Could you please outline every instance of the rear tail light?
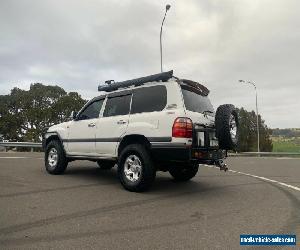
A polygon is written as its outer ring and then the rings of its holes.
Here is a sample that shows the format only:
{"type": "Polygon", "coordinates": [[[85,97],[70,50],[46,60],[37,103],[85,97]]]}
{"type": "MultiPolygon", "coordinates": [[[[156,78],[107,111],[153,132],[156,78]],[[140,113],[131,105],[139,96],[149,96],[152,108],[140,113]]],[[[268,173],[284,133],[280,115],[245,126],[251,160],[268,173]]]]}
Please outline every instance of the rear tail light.
{"type": "Polygon", "coordinates": [[[192,138],[193,126],[192,120],[188,118],[182,117],[178,117],[180,118],[176,118],[173,124],[172,131],[172,137],[187,138],[192,138]]]}

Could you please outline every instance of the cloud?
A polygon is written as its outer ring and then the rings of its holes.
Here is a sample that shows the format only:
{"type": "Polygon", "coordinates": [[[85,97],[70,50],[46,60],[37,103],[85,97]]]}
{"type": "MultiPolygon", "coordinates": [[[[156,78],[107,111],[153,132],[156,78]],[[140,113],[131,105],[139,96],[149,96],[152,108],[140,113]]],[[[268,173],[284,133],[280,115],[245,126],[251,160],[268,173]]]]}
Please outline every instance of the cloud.
{"type": "Polygon", "coordinates": [[[300,127],[300,116],[292,115],[297,113],[300,108],[299,94],[300,90],[298,68],[300,58],[298,50],[300,39],[300,17],[297,12],[300,6],[298,1],[243,0],[239,1],[228,0],[224,1],[207,0],[203,1],[170,1],[164,3],[160,1],[74,1],[68,0],[54,1],[50,0],[38,1],[29,0],[25,1],[9,0],[0,2],[0,94],[7,94],[12,87],[18,85],[23,88],[29,88],[30,83],[37,82],[60,85],[68,91],[77,91],[85,97],[97,96],[97,85],[108,79],[123,80],[159,72],[160,68],[159,53],[159,31],[165,4],[169,2],[172,6],[168,14],[163,31],[163,39],[164,69],[174,69],[177,76],[204,82],[211,89],[211,98],[215,107],[223,103],[230,103],[250,109],[255,109],[255,100],[254,89],[250,86],[239,84],[238,79],[252,80],[257,84],[259,97],[259,110],[268,125],[272,127],[300,127]]]}

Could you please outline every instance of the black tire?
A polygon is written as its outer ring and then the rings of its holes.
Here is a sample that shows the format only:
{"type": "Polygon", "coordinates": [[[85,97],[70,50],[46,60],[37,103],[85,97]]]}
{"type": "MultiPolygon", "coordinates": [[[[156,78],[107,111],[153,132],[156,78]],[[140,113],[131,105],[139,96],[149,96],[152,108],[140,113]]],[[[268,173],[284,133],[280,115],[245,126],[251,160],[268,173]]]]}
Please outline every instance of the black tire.
{"type": "Polygon", "coordinates": [[[220,149],[231,150],[235,150],[237,145],[239,133],[238,128],[239,123],[238,120],[238,115],[236,110],[234,106],[230,104],[225,104],[219,106],[216,112],[215,121],[216,132],[216,136],[218,139],[220,149]],[[230,119],[234,119],[236,128],[236,135],[231,134],[231,130],[233,133],[233,129],[234,123],[230,119]]]}
{"type": "Polygon", "coordinates": [[[68,163],[68,161],[65,155],[65,153],[63,147],[60,142],[56,140],[52,140],[46,145],[45,156],[45,166],[46,170],[48,173],[56,175],[61,174],[64,172],[67,167],[68,163]],[[51,151],[52,149],[54,153],[56,150],[57,154],[57,163],[52,165],[51,166],[51,162],[49,160],[49,153],[53,152],[51,151]]]}
{"type": "Polygon", "coordinates": [[[137,192],[141,192],[147,190],[151,186],[155,179],[156,174],[156,170],[154,166],[153,162],[149,153],[145,146],[141,144],[132,144],[125,147],[120,154],[118,165],[118,176],[120,181],[124,188],[130,191],[137,192]],[[139,160],[141,164],[139,176],[137,180],[133,181],[129,180],[125,173],[126,169],[129,164],[125,165],[125,161],[132,156],[136,156],[139,160]]]}
{"type": "Polygon", "coordinates": [[[199,167],[199,165],[197,164],[191,164],[193,165],[185,166],[175,166],[170,168],[169,171],[169,172],[173,178],[177,181],[187,181],[191,179],[197,174],[199,167]]]}
{"type": "Polygon", "coordinates": [[[98,160],[97,163],[100,168],[100,169],[104,170],[108,170],[112,169],[115,165],[115,162],[111,161],[108,161],[98,160]]]}

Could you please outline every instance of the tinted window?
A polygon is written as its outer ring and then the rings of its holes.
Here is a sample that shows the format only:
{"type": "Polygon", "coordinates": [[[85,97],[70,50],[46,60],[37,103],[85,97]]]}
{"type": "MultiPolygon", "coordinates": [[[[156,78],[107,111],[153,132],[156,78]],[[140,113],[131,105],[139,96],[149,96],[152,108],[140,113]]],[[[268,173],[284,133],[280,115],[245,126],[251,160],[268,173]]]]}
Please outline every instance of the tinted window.
{"type": "Polygon", "coordinates": [[[111,97],[108,99],[106,105],[105,110],[103,116],[106,117],[112,116],[123,115],[129,114],[130,104],[131,99],[131,95],[124,95],[126,96],[111,97]]]}
{"type": "Polygon", "coordinates": [[[78,119],[78,120],[82,120],[89,119],[98,118],[99,116],[100,110],[102,106],[104,99],[96,101],[95,101],[90,104],[79,114],[78,119]]]}
{"type": "Polygon", "coordinates": [[[146,87],[134,90],[133,97],[131,112],[132,114],[146,112],[160,111],[164,109],[167,103],[167,91],[165,86],[156,86],[152,87],[146,87]]]}
{"type": "Polygon", "coordinates": [[[207,96],[203,96],[197,93],[187,89],[182,88],[182,92],[186,109],[192,111],[200,113],[202,113],[206,111],[209,112],[214,112],[213,107],[210,101],[207,96]]]}

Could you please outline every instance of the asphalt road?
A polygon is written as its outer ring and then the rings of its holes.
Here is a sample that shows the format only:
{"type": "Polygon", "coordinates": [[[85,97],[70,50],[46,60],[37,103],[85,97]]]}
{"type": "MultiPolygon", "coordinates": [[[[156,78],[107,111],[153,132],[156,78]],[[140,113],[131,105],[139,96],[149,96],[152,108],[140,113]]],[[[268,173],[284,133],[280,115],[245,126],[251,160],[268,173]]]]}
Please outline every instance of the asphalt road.
{"type": "Polygon", "coordinates": [[[66,173],[60,176],[48,175],[44,169],[42,155],[27,153],[0,153],[0,249],[7,249],[204,249],[253,249],[253,247],[239,247],[239,234],[296,234],[300,239],[300,192],[292,187],[300,187],[300,159],[278,158],[232,157],[227,160],[230,169],[281,182],[292,186],[287,186],[235,172],[221,172],[217,169],[202,166],[196,177],[188,183],[175,183],[168,173],[159,173],[151,190],[145,193],[131,193],[123,189],[117,179],[116,170],[106,171],[100,170],[95,163],[86,161],[70,163],[66,173]]]}

